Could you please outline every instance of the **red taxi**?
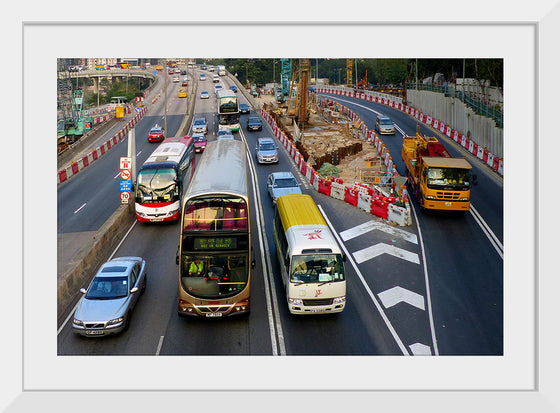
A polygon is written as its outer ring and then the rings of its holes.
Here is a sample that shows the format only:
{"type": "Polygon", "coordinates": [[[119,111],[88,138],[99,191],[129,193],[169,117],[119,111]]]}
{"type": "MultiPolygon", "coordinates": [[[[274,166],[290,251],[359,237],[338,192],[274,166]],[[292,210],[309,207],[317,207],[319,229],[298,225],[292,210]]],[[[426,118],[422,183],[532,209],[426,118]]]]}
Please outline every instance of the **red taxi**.
{"type": "Polygon", "coordinates": [[[148,135],[148,141],[151,142],[159,142],[164,140],[163,128],[160,126],[156,124],[150,131],[148,135]]]}
{"type": "Polygon", "coordinates": [[[205,151],[207,140],[204,134],[202,133],[196,133],[192,135],[192,138],[194,142],[195,152],[199,152],[201,153],[205,151]]]}

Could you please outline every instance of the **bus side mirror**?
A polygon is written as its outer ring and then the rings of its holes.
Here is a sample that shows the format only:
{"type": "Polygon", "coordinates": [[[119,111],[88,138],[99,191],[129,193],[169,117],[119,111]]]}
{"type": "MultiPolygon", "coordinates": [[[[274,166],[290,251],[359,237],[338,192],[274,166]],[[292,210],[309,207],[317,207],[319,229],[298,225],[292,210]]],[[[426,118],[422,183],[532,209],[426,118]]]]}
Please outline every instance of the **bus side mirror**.
{"type": "Polygon", "coordinates": [[[343,262],[346,262],[347,258],[345,254],[343,254],[342,257],[343,262]]]}
{"type": "Polygon", "coordinates": [[[289,257],[286,257],[284,263],[287,268],[289,267],[290,261],[289,257]]]}
{"type": "Polygon", "coordinates": [[[478,175],[474,174],[472,176],[472,183],[473,185],[477,185],[478,183],[477,176],[478,175]]]}
{"type": "Polygon", "coordinates": [[[179,265],[179,247],[178,245],[176,256],[176,265],[179,265]]]}
{"type": "Polygon", "coordinates": [[[251,262],[251,268],[254,269],[256,265],[256,261],[253,259],[251,262]]]}

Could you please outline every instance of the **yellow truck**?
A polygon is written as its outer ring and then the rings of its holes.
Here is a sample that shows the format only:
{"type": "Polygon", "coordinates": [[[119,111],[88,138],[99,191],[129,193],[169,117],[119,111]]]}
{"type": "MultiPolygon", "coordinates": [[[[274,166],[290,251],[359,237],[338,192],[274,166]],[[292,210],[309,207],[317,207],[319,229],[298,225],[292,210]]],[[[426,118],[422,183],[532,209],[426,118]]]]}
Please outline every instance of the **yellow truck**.
{"type": "Polygon", "coordinates": [[[464,158],[452,157],[443,145],[434,137],[423,136],[420,132],[417,124],[416,136],[404,136],[401,155],[406,167],[405,173],[412,190],[420,205],[421,209],[459,211],[466,211],[470,210],[471,185],[476,183],[476,176],[471,175],[472,165],[464,158]]]}

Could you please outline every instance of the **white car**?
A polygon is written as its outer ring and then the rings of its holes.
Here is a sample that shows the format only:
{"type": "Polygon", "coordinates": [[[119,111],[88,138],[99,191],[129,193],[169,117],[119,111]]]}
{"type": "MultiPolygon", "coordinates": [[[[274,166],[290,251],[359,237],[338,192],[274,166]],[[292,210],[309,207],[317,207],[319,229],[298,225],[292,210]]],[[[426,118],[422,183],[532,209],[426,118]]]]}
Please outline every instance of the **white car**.
{"type": "Polygon", "coordinates": [[[173,82],[176,83],[180,82],[179,81],[179,76],[174,76],[173,78],[173,82]]]}

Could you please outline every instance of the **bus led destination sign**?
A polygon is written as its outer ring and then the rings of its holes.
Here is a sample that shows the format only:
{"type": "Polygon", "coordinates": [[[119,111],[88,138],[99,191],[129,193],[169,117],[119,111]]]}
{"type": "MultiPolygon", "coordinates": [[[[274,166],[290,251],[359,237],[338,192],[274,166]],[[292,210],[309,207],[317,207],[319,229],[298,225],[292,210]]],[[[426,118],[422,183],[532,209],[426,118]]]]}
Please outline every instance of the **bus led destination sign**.
{"type": "Polygon", "coordinates": [[[194,240],[194,250],[233,250],[237,249],[237,237],[213,237],[209,238],[205,237],[196,237],[194,240]]]}

